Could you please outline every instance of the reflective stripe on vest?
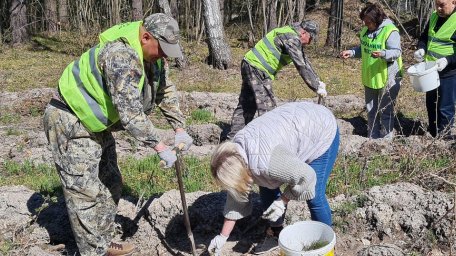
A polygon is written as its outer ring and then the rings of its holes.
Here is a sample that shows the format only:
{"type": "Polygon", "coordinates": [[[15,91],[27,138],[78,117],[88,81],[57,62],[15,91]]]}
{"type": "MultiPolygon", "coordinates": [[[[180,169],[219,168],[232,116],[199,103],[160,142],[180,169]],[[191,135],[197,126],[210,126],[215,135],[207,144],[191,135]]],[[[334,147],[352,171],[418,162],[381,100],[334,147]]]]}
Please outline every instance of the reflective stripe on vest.
{"type": "Polygon", "coordinates": [[[456,42],[451,39],[456,30],[456,13],[453,13],[438,30],[436,33],[435,27],[439,17],[435,11],[434,11],[431,16],[429,24],[428,38],[426,55],[425,57],[426,61],[434,61],[437,59],[455,54],[456,42]]]}
{"type": "MultiPolygon", "coordinates": [[[[59,81],[59,89],[61,94],[65,101],[75,114],[81,121],[87,129],[93,132],[99,132],[105,130],[111,125],[120,120],[119,115],[113,104],[108,90],[97,65],[97,59],[99,51],[106,43],[117,40],[121,38],[125,39],[138,55],[142,64],[143,56],[142,50],[139,38],[139,29],[143,22],[139,21],[117,25],[107,30],[100,35],[100,43],[94,47],[82,54],[80,58],[67,66],[59,81]]],[[[142,91],[144,81],[145,73],[143,67],[143,73],[137,88],[142,91]]],[[[160,68],[162,63],[158,63],[160,68]]]]}
{"type": "Polygon", "coordinates": [[[297,35],[296,31],[290,26],[284,26],[286,27],[277,28],[272,30],[249,51],[245,56],[245,60],[251,65],[265,72],[274,80],[277,73],[284,66],[292,62],[292,61],[289,55],[283,54],[275,47],[274,40],[279,34],[292,33],[297,35]]]}
{"type": "MultiPolygon", "coordinates": [[[[380,58],[375,58],[371,56],[372,52],[384,50],[386,47],[386,42],[390,34],[394,31],[399,31],[392,23],[382,27],[378,35],[374,38],[368,38],[367,34],[367,27],[365,27],[361,30],[360,34],[362,57],[362,84],[369,88],[376,89],[380,89],[384,87],[387,83],[388,77],[387,63],[384,59],[380,58]]],[[[400,72],[402,73],[402,57],[399,57],[397,60],[400,72]]]]}

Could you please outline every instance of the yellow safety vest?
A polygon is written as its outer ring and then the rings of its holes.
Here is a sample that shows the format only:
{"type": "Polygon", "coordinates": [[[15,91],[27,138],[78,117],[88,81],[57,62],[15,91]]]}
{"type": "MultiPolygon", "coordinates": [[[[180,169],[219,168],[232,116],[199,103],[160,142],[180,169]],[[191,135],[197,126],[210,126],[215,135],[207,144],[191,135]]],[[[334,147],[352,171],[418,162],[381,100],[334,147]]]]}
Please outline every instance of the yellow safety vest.
{"type": "Polygon", "coordinates": [[[435,29],[434,31],[438,18],[437,12],[433,12],[430,19],[428,35],[427,50],[425,57],[425,61],[434,61],[437,59],[455,54],[456,42],[451,39],[456,30],[456,13],[453,13],[443,25],[439,29],[436,33],[435,29]]]}
{"type": "MultiPolygon", "coordinates": [[[[378,35],[374,38],[368,38],[367,33],[368,28],[364,27],[361,31],[360,34],[362,57],[362,84],[368,88],[377,89],[381,89],[386,85],[388,78],[387,63],[384,59],[380,58],[374,58],[371,56],[371,52],[384,50],[386,47],[386,42],[390,34],[394,31],[399,31],[392,23],[382,27],[378,35]]],[[[399,57],[397,60],[399,67],[402,73],[402,57],[399,57]]]]}
{"type": "Polygon", "coordinates": [[[292,33],[297,35],[297,32],[290,26],[284,26],[286,27],[277,28],[272,30],[249,51],[245,56],[246,61],[251,65],[265,72],[274,80],[277,73],[284,66],[292,62],[291,56],[282,53],[275,47],[274,40],[279,34],[292,33]]]}
{"type": "MultiPolygon", "coordinates": [[[[69,64],[64,71],[59,81],[59,91],[67,104],[87,129],[93,132],[99,132],[105,130],[110,126],[119,120],[119,115],[113,104],[108,90],[103,82],[100,70],[97,64],[98,52],[106,43],[117,40],[121,38],[125,39],[128,43],[137,53],[142,64],[143,60],[143,54],[141,45],[139,39],[139,31],[142,21],[119,24],[113,27],[100,34],[100,43],[96,46],[83,53],[79,59],[69,64]]],[[[137,88],[141,91],[144,85],[145,73],[143,68],[142,76],[137,88]]],[[[159,68],[162,69],[161,60],[158,61],[159,68]]]]}

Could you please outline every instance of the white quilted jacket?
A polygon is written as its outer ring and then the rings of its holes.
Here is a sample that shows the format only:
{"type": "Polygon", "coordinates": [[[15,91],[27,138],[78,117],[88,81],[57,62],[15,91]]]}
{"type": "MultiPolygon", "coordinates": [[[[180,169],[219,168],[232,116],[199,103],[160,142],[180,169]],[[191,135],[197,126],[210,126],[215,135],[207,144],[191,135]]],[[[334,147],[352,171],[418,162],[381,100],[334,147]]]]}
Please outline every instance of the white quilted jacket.
{"type": "Polygon", "coordinates": [[[257,185],[273,189],[280,186],[281,182],[270,178],[267,172],[271,154],[274,148],[280,144],[284,146],[302,160],[308,164],[326,152],[332,143],[337,130],[337,125],[336,120],[331,111],[323,106],[308,102],[294,102],[287,103],[274,109],[255,119],[235,135],[233,142],[237,143],[242,150],[239,150],[248,164],[253,176],[254,181],[257,185]]]}

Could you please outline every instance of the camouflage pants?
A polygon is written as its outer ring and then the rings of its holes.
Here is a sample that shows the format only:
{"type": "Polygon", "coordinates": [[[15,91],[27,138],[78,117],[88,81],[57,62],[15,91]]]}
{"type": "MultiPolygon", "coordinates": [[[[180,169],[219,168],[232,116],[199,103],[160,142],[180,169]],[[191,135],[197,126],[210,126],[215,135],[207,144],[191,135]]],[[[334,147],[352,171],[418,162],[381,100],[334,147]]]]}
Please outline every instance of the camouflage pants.
{"type": "Polygon", "coordinates": [[[244,60],[243,60],[241,64],[242,86],[238,104],[233,114],[231,122],[231,130],[227,136],[231,140],[234,136],[234,135],[253,119],[256,113],[260,116],[266,112],[276,107],[276,101],[272,89],[272,81],[267,74],[253,67],[244,60]]]}
{"type": "Polygon", "coordinates": [[[70,113],[48,104],[44,114],[44,127],[62,185],[71,226],[81,255],[104,255],[110,243],[115,231],[114,221],[122,187],[122,178],[117,163],[114,138],[110,132],[91,133],[86,130],[77,117],[70,113]]]}

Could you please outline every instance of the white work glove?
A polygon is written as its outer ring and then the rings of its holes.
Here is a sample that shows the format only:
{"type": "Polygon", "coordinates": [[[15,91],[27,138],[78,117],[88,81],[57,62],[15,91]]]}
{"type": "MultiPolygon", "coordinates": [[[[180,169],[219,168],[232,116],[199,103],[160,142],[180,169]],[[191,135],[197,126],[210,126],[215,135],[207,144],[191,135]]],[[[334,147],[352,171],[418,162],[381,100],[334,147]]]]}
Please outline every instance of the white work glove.
{"type": "Polygon", "coordinates": [[[436,60],[437,68],[437,69],[439,72],[443,70],[448,65],[448,61],[447,60],[445,57],[441,58],[436,60]]]}
{"type": "Polygon", "coordinates": [[[164,163],[163,169],[164,168],[171,168],[177,159],[176,152],[171,150],[168,146],[165,150],[158,152],[158,154],[160,158],[164,163]]]}
{"type": "Polygon", "coordinates": [[[327,96],[326,85],[326,84],[321,81],[319,81],[319,85],[317,91],[317,95],[323,98],[327,96]]]}
{"type": "Polygon", "coordinates": [[[225,236],[221,234],[212,239],[208,248],[208,251],[210,255],[212,255],[219,256],[221,252],[222,248],[226,242],[228,238],[228,237],[225,236]]]}
{"type": "Polygon", "coordinates": [[[176,132],[175,137],[175,141],[174,146],[177,147],[181,144],[184,144],[184,147],[180,150],[184,151],[188,150],[193,143],[193,141],[192,137],[190,137],[186,131],[179,131],[181,132],[176,132]]]}
{"type": "Polygon", "coordinates": [[[419,49],[414,52],[414,57],[416,61],[421,62],[425,59],[424,58],[425,53],[424,49],[419,49]]]}
{"type": "Polygon", "coordinates": [[[277,221],[285,212],[286,207],[284,201],[281,199],[277,199],[269,206],[267,210],[263,212],[262,218],[265,219],[269,220],[273,222],[277,221]]]}

